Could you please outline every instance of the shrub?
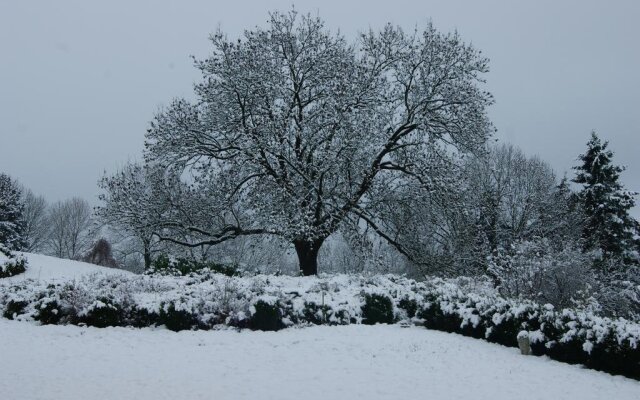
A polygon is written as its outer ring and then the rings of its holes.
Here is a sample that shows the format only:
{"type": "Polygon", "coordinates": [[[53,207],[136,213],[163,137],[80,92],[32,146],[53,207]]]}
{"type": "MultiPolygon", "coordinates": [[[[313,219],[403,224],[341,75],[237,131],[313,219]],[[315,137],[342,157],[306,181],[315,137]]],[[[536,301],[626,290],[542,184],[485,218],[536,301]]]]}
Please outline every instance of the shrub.
{"type": "Polygon", "coordinates": [[[554,249],[553,244],[547,238],[528,241],[519,241],[513,244],[507,249],[500,249],[489,259],[487,271],[497,284],[500,294],[509,298],[521,298],[533,300],[542,303],[549,303],[559,308],[572,306],[575,300],[588,295],[589,290],[595,282],[590,268],[594,255],[590,253],[584,253],[581,247],[576,244],[570,243],[561,250],[554,249]]]}
{"type": "Polygon", "coordinates": [[[123,311],[120,305],[119,305],[109,298],[101,297],[96,300],[86,308],[80,316],[80,321],[88,325],[101,328],[111,326],[119,326],[123,320],[123,311]]]}
{"type": "Polygon", "coordinates": [[[124,321],[123,322],[127,325],[139,328],[154,326],[160,324],[160,315],[157,313],[147,310],[147,309],[138,307],[134,305],[132,308],[125,313],[124,321]]]}
{"type": "Polygon", "coordinates": [[[322,306],[314,302],[307,301],[304,304],[302,319],[306,322],[311,324],[318,325],[325,323],[327,320],[327,316],[330,311],[330,307],[326,305],[322,306]]]}
{"type": "Polygon", "coordinates": [[[190,330],[198,326],[197,318],[190,312],[180,308],[176,308],[176,304],[172,301],[167,304],[163,304],[160,308],[159,319],[159,323],[165,325],[167,329],[177,332],[184,330],[190,330]]]}
{"type": "Polygon", "coordinates": [[[258,300],[252,307],[252,314],[249,322],[249,326],[251,330],[272,331],[277,331],[285,327],[282,321],[282,316],[278,301],[272,304],[263,300],[258,300]]]}
{"type": "Polygon", "coordinates": [[[222,264],[209,261],[201,262],[190,259],[182,258],[170,258],[165,255],[161,255],[153,261],[151,269],[148,273],[153,274],[176,276],[185,276],[193,273],[197,273],[207,271],[223,274],[230,277],[232,276],[236,276],[240,273],[235,266],[222,264]]]}
{"type": "Polygon", "coordinates": [[[384,295],[378,294],[365,294],[364,299],[364,303],[362,310],[363,324],[372,325],[379,323],[384,323],[389,324],[393,323],[394,318],[393,309],[393,304],[390,298],[384,295]]]}
{"type": "Polygon", "coordinates": [[[420,318],[424,319],[424,326],[429,329],[444,331],[450,333],[457,332],[461,329],[462,319],[459,315],[453,313],[443,312],[443,311],[439,303],[432,303],[424,307],[419,314],[420,318]]]}
{"type": "Polygon", "coordinates": [[[416,316],[418,309],[418,303],[416,299],[409,298],[408,296],[404,296],[398,303],[398,308],[404,310],[408,318],[412,318],[416,316]]]}
{"type": "Polygon", "coordinates": [[[26,272],[27,262],[25,257],[21,255],[17,255],[1,244],[0,245],[0,278],[4,278],[13,276],[26,272]]]}
{"type": "Polygon", "coordinates": [[[6,305],[3,313],[3,317],[8,319],[13,320],[16,316],[24,313],[25,309],[28,305],[28,302],[22,301],[10,300],[6,305]]]}
{"type": "Polygon", "coordinates": [[[34,319],[44,325],[53,324],[58,324],[61,320],[63,316],[63,312],[61,307],[57,300],[51,298],[45,297],[35,304],[35,312],[34,319]]]}

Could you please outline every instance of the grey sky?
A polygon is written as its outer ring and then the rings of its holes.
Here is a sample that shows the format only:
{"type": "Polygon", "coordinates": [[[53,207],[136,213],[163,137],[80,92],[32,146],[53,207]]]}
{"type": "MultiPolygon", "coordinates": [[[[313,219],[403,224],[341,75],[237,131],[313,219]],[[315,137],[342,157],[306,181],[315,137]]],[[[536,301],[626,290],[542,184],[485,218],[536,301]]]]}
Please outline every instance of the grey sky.
{"type": "Polygon", "coordinates": [[[154,111],[177,96],[191,96],[192,85],[199,77],[188,55],[204,58],[209,52],[208,35],[219,26],[233,36],[266,21],[268,10],[288,10],[293,2],[299,11],[319,13],[330,27],[352,37],[360,30],[379,27],[388,21],[410,29],[431,19],[441,31],[458,30],[465,41],[471,41],[491,59],[487,88],[497,99],[490,112],[498,131],[497,137],[522,147],[529,154],[537,154],[552,164],[560,176],[570,170],[593,128],[610,141],[618,162],[628,167],[622,179],[629,189],[640,190],[640,44],[640,2],[636,1],[359,1],[115,1],[36,1],[0,0],[0,171],[7,172],[52,201],[78,195],[95,202],[96,182],[104,170],[111,171],[130,159],[140,159],[145,131],[154,111]]]}

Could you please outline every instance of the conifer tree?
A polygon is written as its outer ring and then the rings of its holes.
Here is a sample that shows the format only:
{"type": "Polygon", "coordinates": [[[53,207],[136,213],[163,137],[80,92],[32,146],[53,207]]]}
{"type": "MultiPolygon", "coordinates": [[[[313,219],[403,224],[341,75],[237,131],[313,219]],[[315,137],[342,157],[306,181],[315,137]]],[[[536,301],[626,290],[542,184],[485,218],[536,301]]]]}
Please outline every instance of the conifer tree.
{"type": "Polygon", "coordinates": [[[578,172],[573,181],[583,186],[578,196],[584,211],[586,219],[582,232],[582,236],[586,250],[597,249],[602,250],[603,259],[618,258],[626,262],[636,260],[640,242],[638,238],[639,227],[638,222],[629,215],[629,211],[634,207],[635,203],[634,197],[637,193],[626,191],[619,181],[620,174],[624,171],[624,167],[612,164],[612,160],[614,153],[608,149],[608,142],[600,139],[595,132],[591,132],[591,138],[587,144],[587,151],[578,157],[582,164],[573,168],[578,172]]]}
{"type": "Polygon", "coordinates": [[[24,244],[23,230],[24,226],[23,217],[23,212],[24,206],[21,200],[21,191],[17,182],[4,173],[0,173],[0,244],[8,250],[20,250],[24,244]]]}

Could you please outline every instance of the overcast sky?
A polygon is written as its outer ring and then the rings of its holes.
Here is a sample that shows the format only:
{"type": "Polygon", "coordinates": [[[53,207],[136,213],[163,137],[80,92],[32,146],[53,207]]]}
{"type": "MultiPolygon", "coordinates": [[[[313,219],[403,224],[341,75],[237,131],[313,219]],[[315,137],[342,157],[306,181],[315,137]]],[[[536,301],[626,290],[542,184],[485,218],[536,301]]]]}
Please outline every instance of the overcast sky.
{"type": "Polygon", "coordinates": [[[145,131],[155,111],[176,96],[192,96],[192,85],[199,77],[189,56],[206,57],[210,49],[207,36],[219,26],[231,35],[239,35],[243,29],[265,24],[269,10],[288,10],[293,3],[299,11],[318,13],[333,28],[352,38],[359,30],[381,27],[386,21],[411,29],[431,21],[442,31],[458,30],[465,41],[471,42],[491,59],[487,88],[495,95],[496,104],[489,109],[499,140],[513,142],[530,155],[537,154],[551,164],[559,175],[570,174],[577,155],[583,151],[591,129],[610,141],[618,163],[628,166],[622,180],[630,190],[640,189],[640,1],[429,1],[425,0],[359,1],[336,0],[306,1],[73,1],[0,0],[0,171],[6,172],[51,201],[79,195],[95,203],[98,177],[130,160],[141,159],[145,131]]]}

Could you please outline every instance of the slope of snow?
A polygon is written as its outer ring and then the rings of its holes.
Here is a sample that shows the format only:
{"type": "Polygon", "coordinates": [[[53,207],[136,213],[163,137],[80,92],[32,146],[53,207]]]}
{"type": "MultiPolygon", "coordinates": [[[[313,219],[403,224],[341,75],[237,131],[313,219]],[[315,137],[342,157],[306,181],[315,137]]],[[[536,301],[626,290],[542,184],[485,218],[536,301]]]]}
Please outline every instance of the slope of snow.
{"type": "Polygon", "coordinates": [[[0,387],[0,397],[4,399],[121,399],[151,400],[200,399],[439,399],[578,399],[582,400],[610,398],[620,400],[640,398],[640,382],[556,362],[543,358],[520,356],[517,350],[455,335],[415,328],[401,328],[397,326],[351,326],[290,329],[278,332],[186,331],[175,333],[163,329],[81,328],[73,326],[38,326],[28,323],[0,319],[0,358],[4,367],[0,387]]]}
{"type": "Polygon", "coordinates": [[[28,279],[33,279],[47,281],[54,281],[71,280],[79,278],[84,275],[96,273],[117,274],[132,274],[129,272],[117,269],[98,266],[93,264],[47,256],[39,254],[25,253],[21,253],[27,258],[28,264],[26,272],[10,278],[5,278],[4,282],[28,279]]]}

